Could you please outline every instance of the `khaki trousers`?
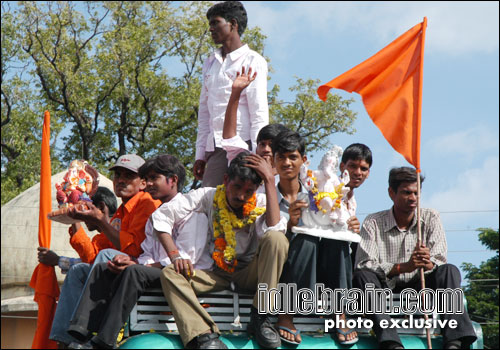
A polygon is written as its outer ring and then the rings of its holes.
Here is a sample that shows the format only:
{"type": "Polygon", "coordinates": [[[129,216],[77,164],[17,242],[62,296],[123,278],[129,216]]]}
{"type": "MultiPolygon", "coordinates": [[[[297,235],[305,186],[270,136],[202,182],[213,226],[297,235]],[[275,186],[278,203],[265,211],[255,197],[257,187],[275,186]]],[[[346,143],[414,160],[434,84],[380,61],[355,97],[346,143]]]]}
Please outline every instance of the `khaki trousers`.
{"type": "MultiPolygon", "coordinates": [[[[199,303],[197,295],[204,293],[219,291],[229,288],[232,281],[240,288],[247,290],[257,290],[258,283],[267,283],[268,288],[276,288],[285,262],[287,258],[288,246],[288,240],[282,232],[276,231],[269,231],[261,238],[256,254],[248,266],[231,274],[216,267],[213,271],[203,270],[196,270],[195,276],[188,281],[183,275],[177,273],[172,264],[162,269],[161,282],[163,291],[174,317],[182,340],[185,346],[194,338],[204,333],[211,332],[220,333],[219,329],[208,313],[199,303]]],[[[257,292],[252,303],[257,309],[258,305],[257,292]]]]}

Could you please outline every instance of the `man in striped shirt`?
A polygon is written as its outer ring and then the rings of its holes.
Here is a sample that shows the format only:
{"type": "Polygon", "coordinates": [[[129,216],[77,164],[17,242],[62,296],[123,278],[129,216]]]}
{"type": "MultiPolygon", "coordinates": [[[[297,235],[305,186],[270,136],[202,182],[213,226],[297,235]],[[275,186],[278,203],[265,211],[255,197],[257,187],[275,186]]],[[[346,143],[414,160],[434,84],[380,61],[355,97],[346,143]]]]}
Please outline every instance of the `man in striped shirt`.
{"type": "MultiPolygon", "coordinates": [[[[353,286],[362,289],[369,283],[378,288],[390,288],[396,293],[405,288],[420,289],[419,269],[424,268],[425,286],[431,289],[460,288],[461,278],[459,270],[453,265],[447,263],[446,257],[447,249],[445,233],[438,212],[432,209],[421,209],[421,222],[422,242],[417,247],[417,218],[416,214],[418,186],[416,170],[408,167],[392,168],[389,175],[389,195],[395,205],[390,209],[366,216],[360,234],[362,238],[357,251],[353,286]]],[[[444,349],[458,349],[471,344],[477,339],[468,315],[465,311],[463,314],[441,314],[441,320],[456,320],[457,328],[446,328],[442,329],[444,349]]],[[[380,348],[399,349],[404,348],[395,328],[380,326],[380,321],[386,320],[391,324],[389,314],[366,315],[374,322],[373,329],[376,333],[380,348]]],[[[421,182],[423,178],[420,174],[421,182]]]]}

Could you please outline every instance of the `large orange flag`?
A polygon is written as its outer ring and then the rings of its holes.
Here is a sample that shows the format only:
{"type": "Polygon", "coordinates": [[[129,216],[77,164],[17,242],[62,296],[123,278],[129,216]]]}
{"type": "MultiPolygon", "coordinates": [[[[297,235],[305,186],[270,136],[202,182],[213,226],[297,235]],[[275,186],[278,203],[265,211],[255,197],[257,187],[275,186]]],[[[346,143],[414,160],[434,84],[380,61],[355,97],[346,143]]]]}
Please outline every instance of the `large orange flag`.
{"type": "Polygon", "coordinates": [[[394,149],[405,157],[407,161],[413,165],[420,171],[420,137],[424,47],[427,18],[422,22],[415,26],[370,58],[324,85],[319,87],[317,92],[322,101],[326,100],[328,91],[333,87],[360,94],[368,114],[394,149]]]}
{"type": "MultiPolygon", "coordinates": [[[[38,304],[38,314],[37,327],[32,345],[32,349],[57,349],[57,343],[48,339],[51,328],[56,306],[56,300],[59,295],[59,288],[56,277],[54,267],[39,263],[34,271],[30,283],[30,287],[35,289],[34,299],[38,304]]],[[[51,236],[51,221],[47,218],[47,214],[51,212],[52,199],[51,198],[51,172],[50,149],[50,115],[47,110],[44,115],[44,119],[42,139],[41,164],[40,191],[39,228],[38,232],[39,246],[50,248],[51,236]]]]}

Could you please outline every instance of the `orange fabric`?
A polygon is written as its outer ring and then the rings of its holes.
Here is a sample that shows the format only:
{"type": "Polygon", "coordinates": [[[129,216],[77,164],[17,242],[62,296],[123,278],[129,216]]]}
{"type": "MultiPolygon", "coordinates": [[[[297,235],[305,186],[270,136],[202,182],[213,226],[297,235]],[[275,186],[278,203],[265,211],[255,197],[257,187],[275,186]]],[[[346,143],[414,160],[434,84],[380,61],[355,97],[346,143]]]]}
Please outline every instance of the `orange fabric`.
{"type": "MultiPolygon", "coordinates": [[[[145,192],[139,192],[124,205],[121,205],[111,220],[111,224],[116,227],[120,226],[120,237],[121,251],[133,257],[138,257],[142,252],[141,244],[145,237],[145,226],[148,219],[153,212],[161,205],[161,201],[157,200],[153,200],[149,193],[145,192]]],[[[81,227],[70,239],[70,245],[77,251],[83,262],[92,263],[100,250],[110,248],[117,249],[103,233],[96,234],[91,241],[85,232],[81,227]]]]}
{"type": "MultiPolygon", "coordinates": [[[[32,344],[32,349],[57,349],[57,343],[48,339],[50,332],[56,306],[56,300],[60,293],[54,268],[55,267],[42,264],[38,264],[33,273],[29,286],[35,289],[34,299],[38,304],[38,313],[37,326],[32,344]]],[[[40,247],[50,248],[51,238],[51,222],[47,216],[51,211],[51,172],[50,149],[50,115],[47,110],[44,115],[44,119],[42,139],[41,162],[40,191],[39,225],[38,236],[40,247]]]]}
{"type": "Polygon", "coordinates": [[[420,131],[423,73],[423,55],[427,20],[425,17],[423,22],[415,26],[370,58],[336,78],[318,88],[318,95],[325,102],[328,91],[333,87],[360,94],[368,114],[394,149],[405,157],[409,163],[420,169],[420,131]]]}

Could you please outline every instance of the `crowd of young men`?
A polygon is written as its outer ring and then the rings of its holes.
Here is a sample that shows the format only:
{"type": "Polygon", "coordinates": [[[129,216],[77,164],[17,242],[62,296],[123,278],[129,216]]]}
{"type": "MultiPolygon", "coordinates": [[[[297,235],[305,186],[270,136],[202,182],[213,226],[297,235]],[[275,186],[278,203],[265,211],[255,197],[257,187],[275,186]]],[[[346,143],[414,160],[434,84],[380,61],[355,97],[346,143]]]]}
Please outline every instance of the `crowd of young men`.
{"type": "MultiPolygon", "coordinates": [[[[197,294],[232,288],[255,292],[260,282],[274,289],[279,282],[296,284],[298,288],[314,288],[315,283],[324,283],[327,288],[365,288],[366,284],[395,289],[411,286],[417,289],[417,270],[423,267],[429,288],[460,288],[460,275],[456,267],[446,264],[446,240],[437,211],[422,209],[423,242],[416,247],[416,217],[417,174],[413,168],[392,169],[389,178],[389,195],[395,204],[391,209],[368,216],[361,227],[357,218],[354,191],[368,178],[373,156],[367,146],[357,143],[345,148],[339,169],[350,173],[349,191],[343,199],[350,213],[349,229],[362,235],[359,247],[347,242],[292,233],[292,227],[301,225],[301,210],[309,205],[298,197],[307,192],[299,179],[300,168],[307,159],[305,141],[299,134],[280,124],[269,124],[267,100],[267,64],[264,58],[244,44],[240,38],[247,25],[246,10],[237,0],[213,5],[206,13],[213,42],[222,45],[204,62],[196,147],[196,159],[193,170],[195,178],[202,181],[203,188],[181,194],[186,175],[183,165],[173,155],[160,155],[146,161],[136,155],[122,155],[112,168],[114,192],[123,202],[117,210],[112,197],[104,200],[100,190],[87,211],[72,209],[69,215],[86,223],[89,229],[102,232],[91,240],[79,224],[70,228],[70,242],[81,258],[81,262],[70,260],[44,248],[39,248],[39,261],[51,265],[59,265],[68,271],[60,296],[50,338],[69,348],[114,348],[119,331],[140,295],[148,288],[161,286],[174,316],[183,344],[189,348],[228,348],[219,338],[220,332],[215,322],[198,301],[197,294]]],[[[259,298],[255,293],[248,330],[263,348],[278,348],[282,341],[298,345],[302,339],[293,322],[293,315],[281,314],[276,325],[271,324],[269,315],[257,312],[259,298]]],[[[466,313],[461,315],[442,315],[447,319],[457,319],[459,328],[443,330],[445,348],[466,347],[475,340],[475,335],[466,313]]],[[[389,315],[373,315],[375,322],[374,330],[381,348],[403,348],[395,329],[381,329],[377,323],[389,315]]],[[[353,344],[359,339],[355,329],[338,328],[332,337],[341,344],[353,344]]]]}

